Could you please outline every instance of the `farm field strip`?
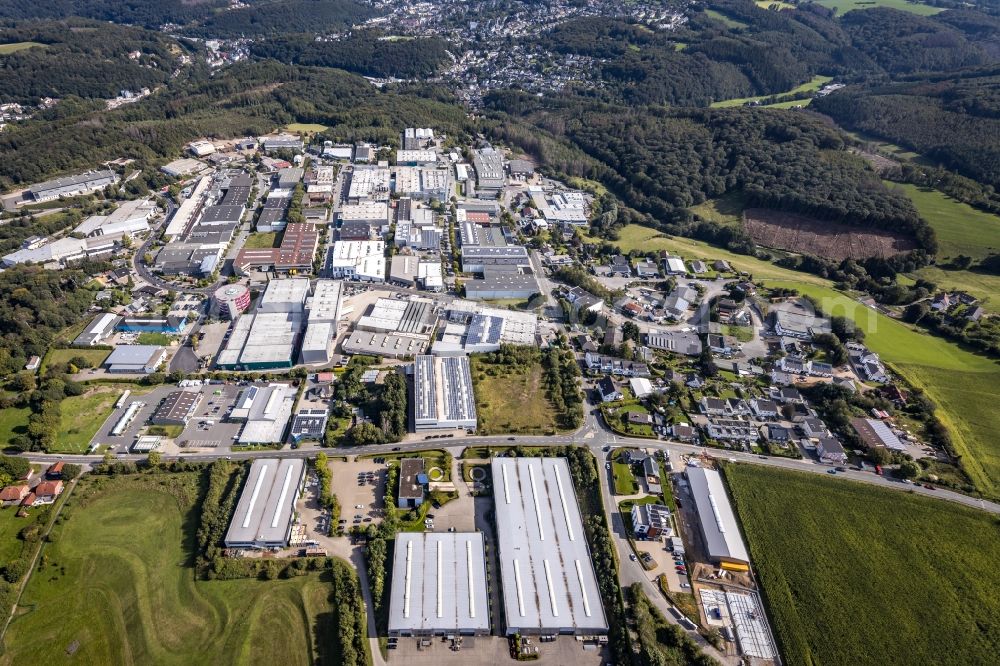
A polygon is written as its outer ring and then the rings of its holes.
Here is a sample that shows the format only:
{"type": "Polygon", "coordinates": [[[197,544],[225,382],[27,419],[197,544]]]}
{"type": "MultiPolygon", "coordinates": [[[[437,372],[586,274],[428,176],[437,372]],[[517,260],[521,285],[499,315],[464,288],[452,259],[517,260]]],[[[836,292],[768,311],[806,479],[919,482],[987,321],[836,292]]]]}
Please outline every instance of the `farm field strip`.
{"type": "Polygon", "coordinates": [[[955,664],[991,663],[1000,647],[1000,597],[995,592],[995,567],[1000,551],[994,518],[976,510],[951,503],[854,482],[753,465],[727,465],[725,474],[784,658],[788,664],[955,664]]]}

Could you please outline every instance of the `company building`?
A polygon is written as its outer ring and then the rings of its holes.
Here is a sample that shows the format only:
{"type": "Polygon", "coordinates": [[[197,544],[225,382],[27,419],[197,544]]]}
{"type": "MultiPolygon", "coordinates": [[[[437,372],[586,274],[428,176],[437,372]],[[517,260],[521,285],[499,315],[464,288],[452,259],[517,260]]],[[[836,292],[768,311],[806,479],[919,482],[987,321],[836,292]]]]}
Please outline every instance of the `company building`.
{"type": "Polygon", "coordinates": [[[404,533],[396,535],[388,626],[389,636],[428,636],[489,635],[490,625],[483,533],[404,533]]]}
{"type": "Polygon", "coordinates": [[[285,459],[264,458],[254,460],[224,540],[225,545],[230,548],[277,548],[287,546],[295,513],[295,505],[304,479],[305,465],[302,459],[285,459]]]}
{"type": "Polygon", "coordinates": [[[416,358],[413,366],[415,425],[416,430],[451,428],[475,429],[477,425],[475,400],[468,357],[462,356],[444,357],[423,355],[416,358]]]}
{"type": "Polygon", "coordinates": [[[719,563],[722,568],[745,571],[749,569],[749,556],[720,475],[717,471],[698,467],[687,467],[687,477],[696,506],[707,555],[712,561],[719,563]]]}
{"type": "Polygon", "coordinates": [[[507,634],[551,635],[560,634],[590,635],[607,633],[608,627],[568,464],[564,458],[506,458],[493,458],[492,479],[495,497],[497,533],[503,536],[498,545],[502,603],[507,634]]]}

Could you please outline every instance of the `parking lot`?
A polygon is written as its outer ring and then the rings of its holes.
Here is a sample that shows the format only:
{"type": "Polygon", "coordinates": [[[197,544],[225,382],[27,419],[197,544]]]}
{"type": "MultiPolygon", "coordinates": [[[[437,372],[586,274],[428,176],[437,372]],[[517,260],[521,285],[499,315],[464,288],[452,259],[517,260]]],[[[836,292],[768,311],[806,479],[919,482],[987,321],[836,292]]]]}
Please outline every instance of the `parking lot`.
{"type": "Polygon", "coordinates": [[[352,462],[332,461],[328,465],[332,473],[331,485],[340,503],[341,509],[341,525],[345,530],[356,525],[378,524],[383,514],[386,477],[385,472],[385,465],[376,463],[370,459],[360,459],[352,462]]]}
{"type": "Polygon", "coordinates": [[[230,447],[242,428],[242,423],[223,422],[237,398],[241,387],[234,385],[212,385],[201,388],[203,395],[195,413],[177,439],[178,445],[188,449],[193,448],[216,449],[230,447]]]}
{"type": "Polygon", "coordinates": [[[148,420],[157,406],[167,394],[178,389],[173,385],[157,387],[142,396],[127,398],[121,407],[114,409],[98,430],[91,442],[92,446],[96,444],[104,444],[109,446],[109,450],[115,453],[125,453],[146,426],[148,420]],[[133,402],[140,402],[144,405],[136,414],[120,435],[112,435],[112,431],[133,402]]]}
{"type": "MultiPolygon", "coordinates": [[[[388,662],[393,663],[434,666],[441,664],[454,664],[464,666],[491,666],[495,664],[512,662],[509,652],[509,640],[505,637],[485,636],[481,637],[462,637],[461,649],[454,649],[454,642],[440,637],[416,638],[399,638],[388,652],[388,662]]],[[[532,649],[537,648],[537,659],[531,660],[535,663],[582,666],[596,666],[606,662],[607,649],[593,644],[582,642],[571,636],[559,636],[554,641],[544,642],[535,637],[528,638],[532,649]]]]}

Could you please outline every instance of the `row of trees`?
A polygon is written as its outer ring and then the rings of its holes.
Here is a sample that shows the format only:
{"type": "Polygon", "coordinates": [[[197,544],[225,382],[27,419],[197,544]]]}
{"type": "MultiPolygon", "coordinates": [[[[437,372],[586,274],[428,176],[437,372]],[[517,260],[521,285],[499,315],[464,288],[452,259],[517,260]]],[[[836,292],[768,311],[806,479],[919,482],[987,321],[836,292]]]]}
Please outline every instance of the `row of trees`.
{"type": "Polygon", "coordinates": [[[565,346],[557,347],[553,346],[542,355],[543,379],[547,396],[557,416],[557,421],[560,427],[568,429],[577,429],[583,424],[583,397],[579,387],[580,367],[566,341],[565,346]]]}

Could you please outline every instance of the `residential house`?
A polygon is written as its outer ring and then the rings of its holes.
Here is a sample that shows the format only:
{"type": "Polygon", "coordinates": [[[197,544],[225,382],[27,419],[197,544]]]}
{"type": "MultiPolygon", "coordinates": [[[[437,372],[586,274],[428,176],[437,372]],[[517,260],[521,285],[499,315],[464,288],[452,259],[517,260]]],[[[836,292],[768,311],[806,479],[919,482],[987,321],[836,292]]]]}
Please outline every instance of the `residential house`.
{"type": "Polygon", "coordinates": [[[62,493],[64,488],[63,481],[59,480],[53,481],[45,481],[38,484],[33,491],[35,498],[31,505],[35,506],[54,503],[57,497],[62,493]]]}
{"type": "Polygon", "coordinates": [[[683,260],[680,257],[668,256],[663,259],[664,269],[667,275],[681,275],[686,274],[687,271],[683,260]]]}
{"type": "Polygon", "coordinates": [[[612,276],[619,275],[627,277],[631,276],[632,272],[630,263],[628,257],[620,255],[615,255],[611,260],[609,267],[609,271],[612,276]]]}
{"type": "Polygon", "coordinates": [[[623,396],[621,392],[617,390],[610,376],[606,376],[598,382],[597,387],[599,393],[601,397],[602,402],[611,402],[623,399],[623,396]]]}
{"type": "Polygon", "coordinates": [[[712,263],[714,270],[721,272],[730,272],[731,268],[727,261],[721,260],[716,260],[712,263]]]}
{"type": "Polygon", "coordinates": [[[751,411],[746,401],[736,398],[728,398],[726,401],[726,412],[728,416],[748,417],[751,415],[751,411]]]}
{"type": "Polygon", "coordinates": [[[702,260],[696,260],[691,263],[691,269],[693,273],[697,274],[701,274],[706,273],[708,269],[706,265],[702,260]]]}
{"type": "Polygon", "coordinates": [[[848,457],[845,450],[839,441],[832,437],[828,437],[824,436],[819,438],[816,448],[817,453],[821,461],[833,464],[842,464],[846,462],[848,457]]]}
{"type": "Polygon", "coordinates": [[[761,427],[761,434],[766,440],[783,444],[789,442],[792,438],[792,434],[789,429],[777,424],[766,424],[761,427]]]}
{"type": "Polygon", "coordinates": [[[660,274],[657,264],[652,260],[648,258],[637,263],[635,267],[635,274],[641,279],[650,280],[659,278],[660,274]]]}
{"type": "Polygon", "coordinates": [[[757,418],[761,420],[777,419],[780,414],[779,406],[772,400],[759,398],[749,400],[750,409],[757,418]]]}
{"type": "Polygon", "coordinates": [[[621,328],[610,323],[603,340],[603,345],[611,349],[619,349],[624,342],[623,332],[621,328]]]}
{"type": "Polygon", "coordinates": [[[710,349],[713,353],[727,355],[731,354],[739,348],[739,343],[733,337],[716,334],[708,334],[707,341],[710,349]]]}
{"type": "Polygon", "coordinates": [[[706,431],[709,437],[721,441],[725,441],[746,443],[750,443],[758,441],[760,434],[755,426],[745,421],[741,421],[728,419],[709,419],[706,431]]]}
{"type": "Polygon", "coordinates": [[[824,377],[832,377],[834,369],[832,365],[824,362],[812,361],[809,365],[809,374],[813,376],[824,377]]]}
{"type": "Polygon", "coordinates": [[[659,466],[656,461],[652,456],[648,456],[642,463],[643,469],[643,473],[646,483],[648,492],[656,494],[662,492],[659,466]]]}
{"type": "Polygon", "coordinates": [[[685,316],[690,306],[690,302],[676,295],[670,295],[664,299],[663,308],[668,316],[675,319],[679,319],[685,316]]]}
{"type": "Polygon", "coordinates": [[[649,368],[646,364],[608,356],[591,353],[587,352],[584,357],[585,364],[588,370],[602,372],[606,374],[611,374],[619,376],[636,377],[646,377],[650,376],[649,368]]]}
{"type": "Polygon", "coordinates": [[[699,411],[708,416],[725,416],[729,415],[728,408],[726,401],[719,398],[704,396],[699,402],[699,411]]]}
{"type": "Polygon", "coordinates": [[[683,442],[693,442],[697,440],[697,430],[692,426],[685,424],[676,424],[671,427],[671,434],[674,439],[683,442]]]}
{"type": "Polygon", "coordinates": [[[16,505],[21,503],[30,492],[30,487],[26,484],[17,484],[8,486],[0,490],[0,501],[5,506],[16,505]]]}
{"type": "Polygon", "coordinates": [[[829,435],[829,432],[821,419],[814,417],[808,417],[810,418],[805,418],[798,424],[800,429],[805,436],[811,438],[817,438],[829,435]]]}
{"type": "Polygon", "coordinates": [[[571,304],[575,312],[585,311],[588,312],[600,313],[603,309],[604,305],[604,300],[594,295],[579,287],[574,287],[565,292],[566,298],[571,304]]]}
{"type": "Polygon", "coordinates": [[[801,404],[805,401],[797,389],[790,387],[786,387],[779,389],[772,387],[771,392],[771,397],[776,401],[784,404],[791,403],[801,404]]]}
{"type": "Polygon", "coordinates": [[[744,305],[728,298],[722,298],[717,303],[717,309],[720,323],[728,323],[738,325],[746,325],[750,323],[749,313],[744,305]]]}

